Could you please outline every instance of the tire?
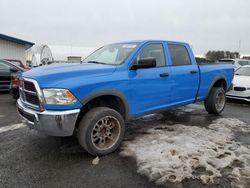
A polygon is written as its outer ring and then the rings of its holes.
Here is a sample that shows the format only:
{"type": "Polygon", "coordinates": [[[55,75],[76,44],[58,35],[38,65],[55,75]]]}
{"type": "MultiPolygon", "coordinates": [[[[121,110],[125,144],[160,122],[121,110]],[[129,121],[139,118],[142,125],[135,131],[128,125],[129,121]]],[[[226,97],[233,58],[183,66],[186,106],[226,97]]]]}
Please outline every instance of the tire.
{"type": "Polygon", "coordinates": [[[117,149],[120,145],[124,136],[125,129],[125,125],[123,117],[116,111],[110,108],[104,107],[97,107],[92,109],[84,115],[79,125],[78,134],[78,139],[79,143],[86,151],[92,155],[96,156],[100,156],[105,155],[111,153],[117,149]]]}
{"type": "Polygon", "coordinates": [[[212,88],[209,94],[207,99],[206,99],[204,103],[206,111],[210,114],[219,114],[224,110],[226,103],[226,97],[225,90],[223,88],[219,87],[215,87],[213,88],[212,88]]]}

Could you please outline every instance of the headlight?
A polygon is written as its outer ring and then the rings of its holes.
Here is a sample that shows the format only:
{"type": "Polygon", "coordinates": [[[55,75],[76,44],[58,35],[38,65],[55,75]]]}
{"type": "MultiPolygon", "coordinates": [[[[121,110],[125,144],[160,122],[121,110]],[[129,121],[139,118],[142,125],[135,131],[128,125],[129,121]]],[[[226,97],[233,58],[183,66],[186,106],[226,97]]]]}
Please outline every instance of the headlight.
{"type": "Polygon", "coordinates": [[[65,89],[43,89],[43,93],[45,100],[46,104],[57,105],[69,105],[73,104],[77,102],[77,99],[75,97],[69,90],[65,89]]]}

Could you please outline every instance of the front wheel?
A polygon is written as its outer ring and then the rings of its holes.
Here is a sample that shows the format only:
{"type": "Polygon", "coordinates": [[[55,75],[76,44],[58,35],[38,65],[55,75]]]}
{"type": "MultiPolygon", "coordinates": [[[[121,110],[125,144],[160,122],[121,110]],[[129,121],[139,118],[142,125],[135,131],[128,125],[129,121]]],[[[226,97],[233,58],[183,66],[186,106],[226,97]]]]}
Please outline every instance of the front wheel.
{"type": "Polygon", "coordinates": [[[105,107],[96,107],[87,112],[81,121],[79,126],[78,139],[80,144],[85,150],[91,154],[96,156],[105,155],[110,153],[116,150],[119,146],[123,138],[125,130],[125,124],[122,116],[116,111],[112,109],[105,107]]]}
{"type": "Polygon", "coordinates": [[[223,88],[219,87],[216,87],[212,88],[207,99],[205,101],[205,107],[206,111],[210,114],[219,114],[224,110],[226,102],[226,98],[225,91],[223,88]]]}

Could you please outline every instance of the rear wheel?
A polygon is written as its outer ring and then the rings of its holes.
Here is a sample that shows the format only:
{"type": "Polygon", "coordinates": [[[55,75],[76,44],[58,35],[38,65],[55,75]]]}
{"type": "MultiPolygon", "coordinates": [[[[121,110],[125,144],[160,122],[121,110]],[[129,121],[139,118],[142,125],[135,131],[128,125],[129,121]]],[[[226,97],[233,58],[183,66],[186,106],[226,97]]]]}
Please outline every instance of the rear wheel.
{"type": "Polygon", "coordinates": [[[219,114],[224,110],[226,102],[226,98],[225,91],[223,88],[219,87],[216,87],[212,88],[207,99],[205,101],[205,107],[206,111],[210,114],[219,114]]]}
{"type": "Polygon", "coordinates": [[[81,146],[92,155],[105,155],[110,153],[116,150],[119,146],[123,138],[125,130],[125,124],[122,116],[116,111],[112,109],[105,107],[97,107],[92,109],[88,112],[86,114],[81,121],[79,126],[78,139],[81,146]]]}

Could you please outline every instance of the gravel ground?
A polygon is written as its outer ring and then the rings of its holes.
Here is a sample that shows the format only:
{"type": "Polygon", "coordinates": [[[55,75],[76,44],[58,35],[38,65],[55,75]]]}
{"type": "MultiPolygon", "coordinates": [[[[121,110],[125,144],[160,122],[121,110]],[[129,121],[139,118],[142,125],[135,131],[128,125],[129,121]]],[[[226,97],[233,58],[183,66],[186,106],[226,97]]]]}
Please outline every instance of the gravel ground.
{"type": "MultiPolygon", "coordinates": [[[[122,157],[120,154],[121,149],[114,153],[107,156],[101,157],[98,165],[93,166],[91,161],[95,158],[80,148],[75,137],[63,138],[46,136],[21,125],[21,121],[16,112],[15,102],[8,93],[0,93],[0,187],[113,187],[117,188],[122,187],[161,187],[148,179],[146,176],[138,174],[136,160],[132,157],[122,157]]],[[[171,110],[166,112],[127,123],[126,135],[124,140],[127,141],[133,140],[143,134],[144,129],[153,125],[164,124],[179,124],[206,127],[219,118],[236,118],[250,125],[250,103],[238,103],[235,101],[230,101],[227,106],[224,112],[221,116],[216,116],[208,115],[201,104],[193,105],[184,108],[171,110]]],[[[181,188],[182,187],[230,187],[230,181],[228,177],[222,177],[218,184],[204,184],[199,180],[185,179],[179,183],[175,183],[167,182],[167,187],[181,188]]],[[[236,132],[234,139],[246,146],[250,146],[250,133],[236,132]]]]}

